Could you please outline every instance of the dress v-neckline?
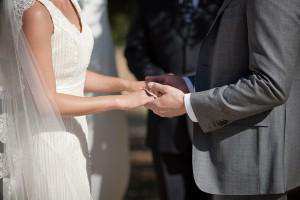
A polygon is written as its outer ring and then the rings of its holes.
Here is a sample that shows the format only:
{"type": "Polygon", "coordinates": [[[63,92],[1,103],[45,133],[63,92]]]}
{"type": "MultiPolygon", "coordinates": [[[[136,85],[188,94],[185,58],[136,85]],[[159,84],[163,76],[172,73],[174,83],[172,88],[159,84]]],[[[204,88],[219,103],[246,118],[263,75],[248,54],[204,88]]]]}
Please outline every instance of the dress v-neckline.
{"type": "Polygon", "coordinates": [[[68,0],[72,5],[74,11],[79,21],[79,23],[80,27],[78,29],[77,25],[76,25],[69,20],[63,13],[52,1],[53,0],[49,0],[51,3],[59,13],[67,22],[69,24],[74,28],[75,28],[78,33],[81,34],[82,34],[84,30],[84,26],[82,20],[80,12],[73,0],[68,0]]]}

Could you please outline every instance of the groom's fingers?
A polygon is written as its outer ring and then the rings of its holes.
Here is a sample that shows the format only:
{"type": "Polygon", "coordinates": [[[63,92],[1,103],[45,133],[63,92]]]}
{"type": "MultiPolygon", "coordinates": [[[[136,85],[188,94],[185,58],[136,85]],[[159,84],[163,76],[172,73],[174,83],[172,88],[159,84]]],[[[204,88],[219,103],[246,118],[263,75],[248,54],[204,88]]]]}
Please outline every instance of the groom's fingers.
{"type": "Polygon", "coordinates": [[[156,110],[156,106],[152,103],[149,103],[145,105],[146,108],[150,110],[155,111],[156,110]]]}
{"type": "Polygon", "coordinates": [[[157,99],[156,101],[149,103],[145,105],[146,108],[153,111],[155,114],[159,113],[159,109],[160,111],[157,99]]]}
{"type": "Polygon", "coordinates": [[[150,94],[154,95],[153,96],[159,97],[164,94],[160,93],[162,92],[156,91],[155,91],[149,87],[149,83],[147,83],[146,88],[145,90],[150,94]]]}
{"type": "Polygon", "coordinates": [[[149,90],[157,94],[157,93],[164,94],[167,92],[168,88],[168,86],[157,83],[151,82],[147,84],[149,85],[148,86],[149,90]]]}
{"type": "Polygon", "coordinates": [[[148,89],[148,86],[145,90],[145,92],[146,92],[148,96],[151,96],[155,98],[153,99],[157,99],[158,97],[159,96],[155,94],[148,89]]]}

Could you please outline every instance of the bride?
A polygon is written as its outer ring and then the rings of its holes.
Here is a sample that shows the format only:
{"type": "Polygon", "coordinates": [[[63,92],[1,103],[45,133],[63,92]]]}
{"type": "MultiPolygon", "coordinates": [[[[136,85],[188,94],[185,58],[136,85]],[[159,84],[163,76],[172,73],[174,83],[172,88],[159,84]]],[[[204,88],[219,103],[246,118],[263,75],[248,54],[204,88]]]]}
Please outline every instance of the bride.
{"type": "Polygon", "coordinates": [[[5,143],[6,163],[9,172],[5,178],[5,192],[4,199],[31,200],[87,200],[91,199],[87,168],[87,148],[86,137],[88,133],[85,115],[117,109],[124,110],[142,106],[152,101],[154,97],[147,95],[144,82],[137,82],[101,75],[87,70],[93,46],[93,37],[90,29],[81,17],[81,10],[76,0],[2,0],[1,5],[0,65],[1,73],[1,85],[4,89],[2,109],[5,117],[5,129],[1,131],[6,135],[5,143]],[[117,95],[93,97],[84,97],[84,92],[120,92],[122,91],[132,92],[125,95],[117,95]]]}

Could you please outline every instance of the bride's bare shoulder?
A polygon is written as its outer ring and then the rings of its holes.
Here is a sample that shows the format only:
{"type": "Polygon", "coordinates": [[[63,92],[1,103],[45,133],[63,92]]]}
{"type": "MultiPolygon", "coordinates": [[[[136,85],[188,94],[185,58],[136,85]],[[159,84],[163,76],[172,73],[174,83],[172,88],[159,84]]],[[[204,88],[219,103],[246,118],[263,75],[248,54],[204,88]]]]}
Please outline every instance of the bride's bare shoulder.
{"type": "Polygon", "coordinates": [[[22,18],[23,22],[23,28],[34,26],[36,28],[40,27],[42,29],[53,29],[53,25],[51,17],[49,12],[45,6],[41,3],[39,1],[35,1],[35,3],[29,8],[25,11],[22,18]]]}

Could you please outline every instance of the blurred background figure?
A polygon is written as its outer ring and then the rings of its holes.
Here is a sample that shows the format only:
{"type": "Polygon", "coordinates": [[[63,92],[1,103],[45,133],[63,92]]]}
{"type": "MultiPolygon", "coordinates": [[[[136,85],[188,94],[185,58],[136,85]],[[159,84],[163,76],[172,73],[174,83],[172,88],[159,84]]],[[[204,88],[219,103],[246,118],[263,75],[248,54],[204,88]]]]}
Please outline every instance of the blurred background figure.
{"type": "MultiPolygon", "coordinates": [[[[190,75],[194,73],[198,63],[198,57],[200,44],[207,32],[220,6],[221,2],[214,0],[209,1],[201,0],[141,0],[137,2],[139,10],[128,36],[125,54],[130,69],[139,80],[144,80],[146,76],[160,75],[170,73],[181,75],[190,75]]],[[[147,145],[151,148],[156,170],[160,184],[160,195],[162,200],[177,200],[208,199],[207,195],[199,190],[194,182],[192,168],[192,152],[191,135],[188,127],[188,118],[184,116],[171,119],[162,118],[149,111],[148,120],[148,126],[147,145]]]]}
{"type": "MultiPolygon", "coordinates": [[[[89,117],[88,122],[89,121],[90,134],[88,140],[91,159],[90,167],[91,179],[90,178],[92,194],[94,200],[122,200],[127,189],[129,174],[129,161],[128,138],[128,127],[125,113],[121,111],[112,111],[89,117]]],[[[111,31],[108,19],[107,4],[107,0],[79,0],[83,9],[83,14],[92,29],[95,39],[95,43],[91,61],[90,69],[106,75],[118,76],[115,60],[115,50],[111,35],[111,31]]]]}

